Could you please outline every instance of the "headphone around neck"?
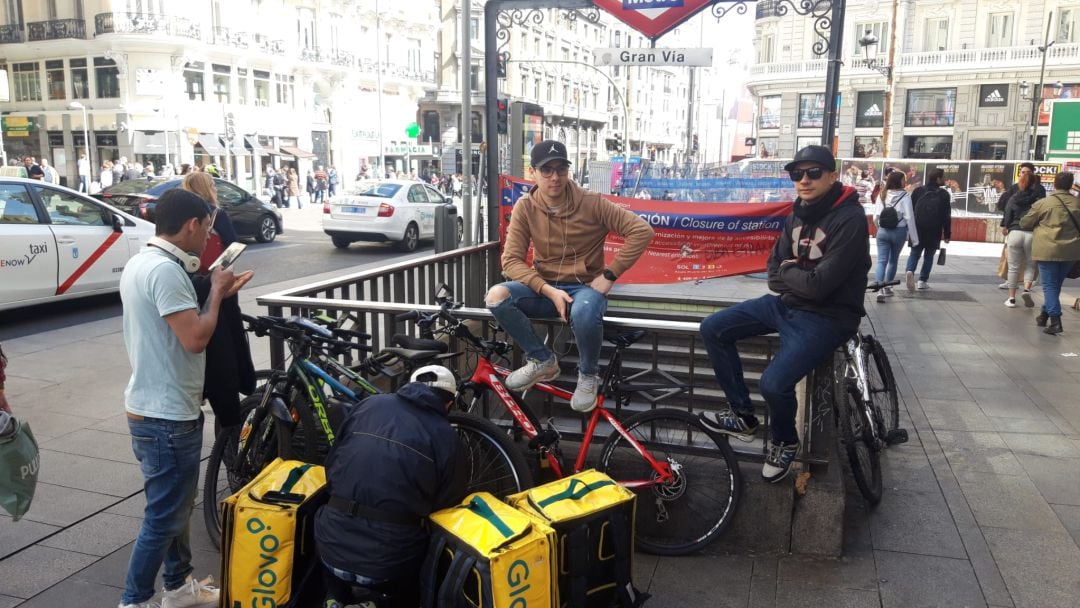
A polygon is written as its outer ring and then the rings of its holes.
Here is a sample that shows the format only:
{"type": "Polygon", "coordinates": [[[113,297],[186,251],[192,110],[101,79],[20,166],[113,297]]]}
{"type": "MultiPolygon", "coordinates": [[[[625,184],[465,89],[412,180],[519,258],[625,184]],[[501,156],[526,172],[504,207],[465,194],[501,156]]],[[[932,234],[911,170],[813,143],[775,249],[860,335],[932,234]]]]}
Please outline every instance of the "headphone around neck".
{"type": "Polygon", "coordinates": [[[180,263],[186,272],[190,274],[198,271],[201,265],[200,256],[182,250],[178,247],[162,238],[155,236],[148,239],[148,246],[152,246],[157,247],[174,256],[180,263]]]}

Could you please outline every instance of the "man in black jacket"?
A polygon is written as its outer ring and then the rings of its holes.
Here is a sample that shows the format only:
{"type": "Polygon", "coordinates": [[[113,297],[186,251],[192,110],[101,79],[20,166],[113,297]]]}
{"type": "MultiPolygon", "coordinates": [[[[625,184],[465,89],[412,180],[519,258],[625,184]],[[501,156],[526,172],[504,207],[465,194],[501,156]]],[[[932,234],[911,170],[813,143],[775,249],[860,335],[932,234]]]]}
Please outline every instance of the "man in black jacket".
{"type": "Polygon", "coordinates": [[[795,385],[858,330],[861,317],[865,315],[863,304],[870,262],[867,221],[856,190],[837,183],[836,162],[828,147],[809,146],[800,150],[786,167],[799,195],[768,260],[769,288],[780,295],[768,295],[742,302],[710,316],[701,323],[701,332],[718,381],[727,396],[730,410],[701,414],[702,421],[712,429],[750,442],[758,427],[735,343],[742,338],[779,332],[780,349],[762,375],[759,388],[770,410],[772,435],[762,473],[764,480],[775,483],[786,477],[800,446],[794,421],[797,409],[795,385]]]}
{"type": "Polygon", "coordinates": [[[457,504],[464,497],[467,474],[457,435],[446,417],[458,389],[451,370],[435,365],[419,368],[408,383],[395,393],[369,397],[349,412],[325,464],[330,495],[329,503],[316,514],[315,534],[319,555],[327,569],[326,580],[328,591],[325,606],[332,608],[348,604],[349,584],[383,591],[393,596],[394,606],[415,608],[419,603],[417,577],[426,553],[429,538],[424,523],[429,513],[457,504]]]}
{"type": "Polygon", "coordinates": [[[933,264],[934,252],[941,247],[942,237],[947,245],[951,238],[951,195],[945,187],[944,171],[938,167],[927,174],[926,185],[917,187],[912,194],[914,204],[915,226],[918,238],[918,244],[912,244],[906,266],[905,280],[908,291],[919,289],[929,289],[928,280],[933,264]],[[923,263],[916,282],[915,274],[919,261],[921,255],[923,263]]]}

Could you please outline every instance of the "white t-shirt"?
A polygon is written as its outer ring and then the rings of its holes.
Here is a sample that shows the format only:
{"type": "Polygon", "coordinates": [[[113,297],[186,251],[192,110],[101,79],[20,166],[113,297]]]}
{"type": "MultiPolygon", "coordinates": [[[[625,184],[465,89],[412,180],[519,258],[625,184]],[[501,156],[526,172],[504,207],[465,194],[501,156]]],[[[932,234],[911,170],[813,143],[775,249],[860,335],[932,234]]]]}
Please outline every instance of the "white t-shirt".
{"type": "Polygon", "coordinates": [[[125,391],[125,406],[128,412],[144,416],[179,421],[195,420],[199,417],[204,383],[205,353],[192,354],[184,348],[164,317],[177,312],[198,308],[197,296],[190,279],[173,256],[155,247],[147,247],[132,258],[125,267],[120,280],[120,292],[123,304],[124,339],[132,369],[132,375],[125,391]]]}

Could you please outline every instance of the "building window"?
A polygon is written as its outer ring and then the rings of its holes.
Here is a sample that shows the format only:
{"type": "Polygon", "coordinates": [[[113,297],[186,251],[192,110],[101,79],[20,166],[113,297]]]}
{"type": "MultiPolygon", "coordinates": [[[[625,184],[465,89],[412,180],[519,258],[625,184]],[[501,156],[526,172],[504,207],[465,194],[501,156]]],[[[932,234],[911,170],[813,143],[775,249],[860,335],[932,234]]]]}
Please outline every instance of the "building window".
{"type": "Polygon", "coordinates": [[[521,96],[524,98],[528,96],[528,77],[522,75],[521,82],[521,96]]]}
{"type": "Polygon", "coordinates": [[[1060,8],[1058,23],[1058,32],[1056,42],[1061,43],[1073,43],[1080,42],[1080,7],[1060,8]]]}
{"type": "Polygon", "coordinates": [[[863,158],[880,157],[883,148],[882,143],[882,138],[879,136],[854,136],[853,157],[863,158]]]}
{"type": "Polygon", "coordinates": [[[480,89],[480,66],[475,64],[470,66],[469,74],[470,84],[470,90],[477,93],[480,89]]]}
{"type": "Polygon", "coordinates": [[[538,76],[534,82],[534,93],[533,97],[536,101],[540,101],[541,97],[540,98],[541,92],[541,80],[538,76]]]}
{"type": "Polygon", "coordinates": [[[439,114],[437,111],[424,111],[422,121],[422,127],[421,142],[437,142],[441,141],[441,132],[439,114]]]}
{"type": "Polygon", "coordinates": [[[82,58],[68,60],[71,69],[72,99],[88,99],[90,96],[87,64],[87,60],[82,58]]]}
{"type": "Polygon", "coordinates": [[[554,82],[549,80],[546,87],[546,101],[552,102],[554,97],[554,82]]]}
{"type": "Polygon", "coordinates": [[[411,72],[418,75],[421,71],[421,42],[419,39],[409,38],[407,41],[407,57],[408,67],[411,72]]]}
{"type": "Polygon", "coordinates": [[[200,62],[192,62],[185,65],[184,72],[185,89],[190,101],[205,101],[204,63],[200,62]]]}
{"type": "Polygon", "coordinates": [[[956,88],[932,89],[908,90],[905,118],[905,126],[937,126],[941,127],[953,126],[955,114],[956,88]]]}
{"type": "Polygon", "coordinates": [[[213,93],[218,103],[225,104],[231,103],[231,68],[228,66],[213,64],[212,67],[213,74],[212,78],[213,89],[213,93]]]}
{"type": "Polygon", "coordinates": [[[825,97],[824,93],[816,93],[812,94],[804,94],[800,95],[800,101],[798,123],[798,128],[819,128],[823,127],[823,122],[825,102],[825,97]]]}
{"type": "Polygon", "coordinates": [[[96,90],[97,98],[120,98],[119,83],[119,73],[118,68],[113,60],[102,57],[95,57],[93,61],[95,70],[96,90]]]}
{"type": "Polygon", "coordinates": [[[248,68],[237,68],[238,101],[239,104],[244,105],[248,102],[249,96],[249,85],[248,68]]]}
{"type": "Polygon", "coordinates": [[[759,128],[764,129],[778,129],[781,125],[781,96],[770,96],[762,97],[761,102],[761,108],[759,116],[759,128]]]}
{"type": "Polygon", "coordinates": [[[986,47],[1007,47],[1012,45],[1013,41],[1013,24],[1014,14],[1010,12],[989,14],[986,47]]]}
{"type": "Polygon", "coordinates": [[[851,49],[853,53],[860,53],[862,52],[859,42],[868,32],[878,39],[877,48],[878,56],[883,57],[887,57],[890,39],[889,30],[889,22],[885,21],[877,21],[875,22],[865,22],[856,24],[851,49]]]}
{"type": "Polygon", "coordinates": [[[949,136],[906,136],[904,140],[905,153],[903,158],[932,158],[947,159],[951,157],[952,142],[953,138],[949,136]]]}
{"type": "Polygon", "coordinates": [[[772,158],[778,156],[779,138],[771,137],[773,138],[758,138],[758,147],[757,156],[761,158],[772,158]]]}
{"type": "Polygon", "coordinates": [[[254,78],[254,95],[255,105],[264,107],[268,106],[270,95],[269,91],[270,87],[270,75],[268,71],[253,70],[254,78]]]}
{"type": "Polygon", "coordinates": [[[766,34],[761,36],[756,47],[757,49],[757,63],[770,63],[774,61],[775,57],[774,53],[775,49],[775,38],[773,34],[766,34]]]}
{"type": "Polygon", "coordinates": [[[856,108],[856,117],[855,124],[856,128],[880,128],[883,126],[884,102],[884,91],[864,91],[858,93],[856,108]]]}
{"type": "Polygon", "coordinates": [[[1002,160],[1006,158],[1008,145],[1007,141],[1003,140],[974,140],[970,142],[970,160],[1002,160]]]}
{"type": "Polygon", "coordinates": [[[481,41],[481,27],[480,18],[477,16],[470,16],[470,37],[472,41],[477,42],[481,41]]]}
{"type": "Polygon", "coordinates": [[[483,131],[483,126],[484,122],[482,113],[478,112],[472,112],[471,121],[471,137],[472,143],[478,144],[484,142],[483,131]]]}
{"type": "Polygon", "coordinates": [[[923,50],[928,52],[931,51],[940,51],[948,49],[948,26],[949,20],[946,18],[934,18],[925,20],[925,26],[923,40],[923,50]]]}
{"type": "Polygon", "coordinates": [[[275,74],[276,94],[276,103],[292,107],[294,98],[294,76],[289,75],[275,74]]]}
{"type": "Polygon", "coordinates": [[[62,100],[66,98],[66,89],[64,64],[63,60],[50,60],[45,62],[47,90],[48,90],[48,96],[50,100],[62,100]]]}
{"type": "Polygon", "coordinates": [[[614,42],[613,46],[619,49],[622,45],[622,40],[621,31],[614,31],[613,36],[614,34],[614,42]]]}
{"type": "Polygon", "coordinates": [[[39,66],[38,62],[28,62],[24,63],[16,63],[12,65],[12,79],[15,90],[15,101],[41,101],[41,96],[39,66]]]}

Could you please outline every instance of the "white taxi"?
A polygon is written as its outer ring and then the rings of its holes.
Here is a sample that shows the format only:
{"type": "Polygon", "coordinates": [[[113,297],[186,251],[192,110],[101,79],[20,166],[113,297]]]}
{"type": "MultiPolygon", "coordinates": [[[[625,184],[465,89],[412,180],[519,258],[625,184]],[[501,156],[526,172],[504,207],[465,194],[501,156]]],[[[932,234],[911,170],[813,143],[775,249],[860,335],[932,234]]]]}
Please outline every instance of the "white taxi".
{"type": "MultiPolygon", "coordinates": [[[[428,184],[410,180],[384,180],[377,183],[361,186],[325,202],[323,208],[323,228],[336,247],[344,249],[355,241],[394,242],[400,250],[410,252],[416,249],[420,240],[434,238],[436,207],[453,202],[428,184]]],[[[457,215],[459,233],[462,221],[457,215]]]]}
{"type": "Polygon", "coordinates": [[[117,291],[121,273],[128,260],[140,250],[154,234],[154,225],[67,188],[33,180],[0,176],[0,310],[117,291]]]}

